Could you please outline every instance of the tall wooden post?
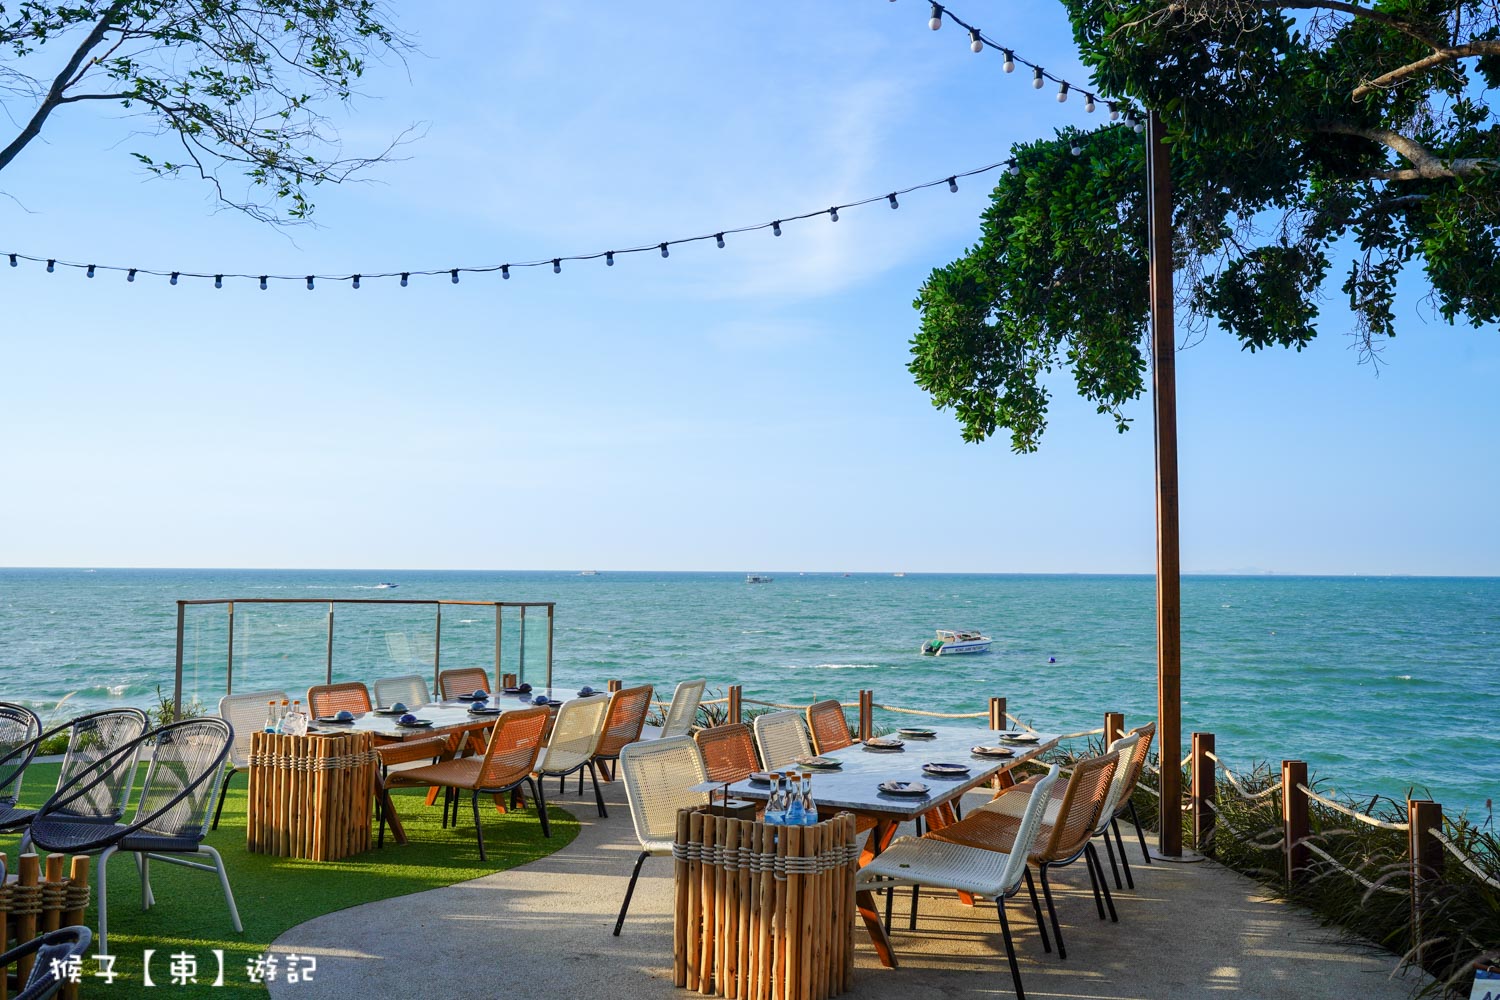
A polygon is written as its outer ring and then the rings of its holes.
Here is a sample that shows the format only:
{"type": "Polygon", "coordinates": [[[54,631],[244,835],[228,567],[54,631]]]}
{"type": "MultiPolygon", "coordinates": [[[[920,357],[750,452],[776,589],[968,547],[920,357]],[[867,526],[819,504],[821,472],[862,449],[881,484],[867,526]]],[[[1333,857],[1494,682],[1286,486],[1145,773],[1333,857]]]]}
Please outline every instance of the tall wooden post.
{"type": "Polygon", "coordinates": [[[1104,731],[1103,735],[1105,748],[1124,735],[1124,718],[1123,713],[1113,712],[1106,712],[1104,718],[1104,731]]]}
{"type": "Polygon", "coordinates": [[[728,690],[727,720],[728,724],[737,725],[743,722],[742,695],[742,685],[731,685],[728,690]]]}
{"type": "Polygon", "coordinates": [[[1007,717],[1007,701],[1006,697],[991,696],[989,700],[989,728],[994,731],[1001,731],[1009,728],[1007,717]]]}
{"type": "Polygon", "coordinates": [[[1150,336],[1153,364],[1153,391],[1156,473],[1158,702],[1161,825],[1159,851],[1167,857],[1181,855],[1181,824],[1177,820],[1181,799],[1181,726],[1180,681],[1181,659],[1178,481],[1170,157],[1160,116],[1153,110],[1147,120],[1150,307],[1150,336]]]}
{"type": "Polygon", "coordinates": [[[1441,882],[1445,858],[1442,845],[1429,831],[1442,829],[1442,806],[1430,800],[1408,800],[1409,852],[1411,867],[1411,910],[1412,940],[1417,942],[1415,957],[1418,967],[1426,967],[1430,946],[1424,946],[1423,917],[1431,902],[1434,887],[1441,882]]]}
{"type": "Polygon", "coordinates": [[[1191,739],[1191,790],[1190,794],[1195,850],[1207,854],[1212,849],[1212,841],[1216,825],[1216,771],[1214,761],[1209,755],[1215,751],[1215,734],[1194,732],[1191,739]]]}
{"type": "Polygon", "coordinates": [[[1306,763],[1301,761],[1283,760],[1282,768],[1283,827],[1286,881],[1292,885],[1299,884],[1305,878],[1310,858],[1306,843],[1310,831],[1308,797],[1301,789],[1307,785],[1308,776],[1306,763]]]}

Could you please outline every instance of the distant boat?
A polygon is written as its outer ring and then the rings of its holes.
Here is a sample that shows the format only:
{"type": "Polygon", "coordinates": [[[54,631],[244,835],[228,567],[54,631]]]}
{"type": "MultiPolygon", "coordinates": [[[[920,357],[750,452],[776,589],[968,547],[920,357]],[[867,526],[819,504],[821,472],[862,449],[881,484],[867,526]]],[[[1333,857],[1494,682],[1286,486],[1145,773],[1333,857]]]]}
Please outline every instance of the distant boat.
{"type": "Polygon", "coordinates": [[[376,584],[373,589],[396,589],[399,585],[393,582],[381,582],[376,584]]]}
{"type": "Polygon", "coordinates": [[[594,576],[598,575],[598,571],[594,570],[585,570],[579,572],[578,576],[594,576]]]}
{"type": "Polygon", "coordinates": [[[891,575],[897,578],[904,578],[907,574],[904,572],[896,572],[891,575]]]}
{"type": "Polygon", "coordinates": [[[919,651],[924,655],[938,656],[986,652],[992,642],[991,638],[983,636],[979,631],[969,630],[947,630],[937,629],[935,638],[924,643],[919,651]]]}
{"type": "Polygon", "coordinates": [[[748,584],[760,584],[774,582],[774,577],[769,575],[747,574],[745,581],[748,584]]]}

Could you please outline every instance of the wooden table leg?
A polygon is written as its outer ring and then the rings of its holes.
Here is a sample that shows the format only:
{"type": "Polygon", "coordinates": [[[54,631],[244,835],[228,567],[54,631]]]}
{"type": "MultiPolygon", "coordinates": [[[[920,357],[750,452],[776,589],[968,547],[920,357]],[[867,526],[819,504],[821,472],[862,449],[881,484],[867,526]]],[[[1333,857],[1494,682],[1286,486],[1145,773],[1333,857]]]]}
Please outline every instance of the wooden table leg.
{"type": "Polygon", "coordinates": [[[868,863],[888,846],[893,838],[898,827],[898,823],[887,819],[878,819],[875,827],[871,829],[860,857],[859,863],[861,867],[868,863]]]}
{"type": "Polygon", "coordinates": [[[876,907],[872,892],[866,888],[856,892],[856,907],[868,933],[882,965],[888,968],[897,968],[898,964],[876,907]]]}
{"type": "Polygon", "coordinates": [[[394,840],[399,845],[407,844],[407,839],[402,822],[394,806],[393,800],[387,787],[377,779],[377,791],[384,816],[391,829],[394,840]]]}

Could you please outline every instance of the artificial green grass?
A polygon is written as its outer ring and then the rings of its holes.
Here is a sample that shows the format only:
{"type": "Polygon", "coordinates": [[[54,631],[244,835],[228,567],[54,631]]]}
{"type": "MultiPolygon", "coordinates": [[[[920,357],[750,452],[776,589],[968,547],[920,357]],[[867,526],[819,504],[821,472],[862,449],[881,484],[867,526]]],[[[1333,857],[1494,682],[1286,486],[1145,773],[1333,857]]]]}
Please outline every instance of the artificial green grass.
{"type": "MultiPolygon", "coordinates": [[[[206,841],[223,855],[244,927],[243,935],[234,933],[216,875],[158,862],[150,866],[155,907],[141,911],[139,880],[133,856],[116,854],[109,864],[109,944],[117,977],[111,986],[92,974],[99,969],[92,947],[83,964],[83,994],[119,1000],[160,1000],[164,996],[267,996],[265,985],[250,982],[246,967],[281,933],[312,918],[358,904],[387,899],[468,880],[544,857],[570,843],[579,829],[574,817],[549,803],[552,837],[543,838],[534,808],[500,814],[483,796],[480,803],[488,860],[480,863],[470,807],[464,801],[457,828],[441,829],[440,806],[425,807],[425,790],[412,789],[396,792],[397,808],[406,828],[408,844],[397,846],[387,831],[385,847],[330,863],[250,854],[245,847],[246,774],[239,773],[227,792],[220,826],[206,841]],[[172,985],[169,969],[172,955],[182,952],[196,955],[199,972],[197,985],[172,985]],[[156,949],[151,965],[155,989],[143,985],[143,950],[156,949]],[[224,986],[211,987],[218,969],[212,949],[224,950],[224,986]]],[[[56,786],[58,764],[38,764],[27,770],[21,803],[34,809],[56,786]]],[[[19,835],[0,838],[11,873],[15,870],[19,835]]],[[[279,977],[284,975],[286,955],[275,951],[279,977]]],[[[94,902],[86,919],[91,928],[98,929],[94,902]]],[[[307,993],[313,997],[318,979],[315,971],[307,993]]],[[[91,867],[90,887],[98,885],[91,867]]]]}

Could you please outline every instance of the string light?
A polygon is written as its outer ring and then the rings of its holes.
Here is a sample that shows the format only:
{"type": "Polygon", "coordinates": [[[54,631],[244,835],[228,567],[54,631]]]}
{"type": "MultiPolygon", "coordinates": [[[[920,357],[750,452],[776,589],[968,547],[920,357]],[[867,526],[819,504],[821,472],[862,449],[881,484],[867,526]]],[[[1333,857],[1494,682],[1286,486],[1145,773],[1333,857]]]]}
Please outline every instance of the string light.
{"type": "Polygon", "coordinates": [[[1039,65],[1034,68],[1034,76],[1033,85],[1034,89],[1041,89],[1044,83],[1044,70],[1039,65]]]}
{"type": "Polygon", "coordinates": [[[1012,50],[1003,50],[1004,56],[1002,67],[1005,73],[1013,73],[1015,69],[1015,58],[1012,50]]]}
{"type": "Polygon", "coordinates": [[[1095,112],[1096,108],[1094,95],[1090,94],[1087,95],[1084,107],[1085,112],[1091,114],[1095,112]]]}
{"type": "Polygon", "coordinates": [[[899,208],[899,195],[945,185],[956,194],[959,179],[1001,170],[1016,173],[1015,160],[1008,159],[879,195],[794,215],[784,215],[769,222],[715,231],[702,235],[649,243],[612,250],[477,267],[345,274],[255,274],[189,271],[167,271],[105,264],[101,265],[39,257],[16,252],[6,252],[12,266],[17,267],[21,259],[46,263],[48,272],[53,274],[58,266],[84,270],[92,276],[100,269],[124,272],[131,283],[138,273],[169,277],[170,285],[177,286],[182,277],[212,279],[216,288],[222,288],[224,279],[256,281],[261,290],[268,290],[270,281],[302,281],[310,292],[316,289],[317,278],[336,282],[349,281],[352,288],[359,288],[365,278],[399,278],[401,287],[408,287],[412,275],[438,275],[447,273],[455,284],[462,272],[491,273],[498,270],[502,279],[509,280],[511,267],[536,267],[551,263],[554,274],[560,274],[563,260],[591,260],[603,257],[606,264],[612,266],[617,255],[657,250],[669,258],[672,245],[711,240],[720,248],[724,248],[726,235],[770,229],[774,237],[782,235],[783,225],[825,215],[833,222],[840,221],[841,210],[862,207],[884,200],[893,209],[899,208]]]}
{"type": "Polygon", "coordinates": [[[942,27],[942,22],[943,6],[933,2],[931,10],[931,16],[928,25],[931,30],[936,31],[942,27]]]}
{"type": "Polygon", "coordinates": [[[1076,157],[1082,155],[1082,149],[1075,141],[1075,144],[1070,147],[1070,154],[1076,157]]]}
{"type": "Polygon", "coordinates": [[[95,275],[95,265],[91,264],[87,266],[86,276],[89,278],[93,278],[95,275]]]}
{"type": "Polygon", "coordinates": [[[984,48],[984,40],[978,28],[971,28],[969,34],[971,41],[971,51],[977,54],[982,53],[984,48]]]}
{"type": "Polygon", "coordinates": [[[1057,101],[1060,103],[1066,103],[1069,89],[1069,84],[1065,82],[1061,84],[1057,97],[1057,101]]]}

